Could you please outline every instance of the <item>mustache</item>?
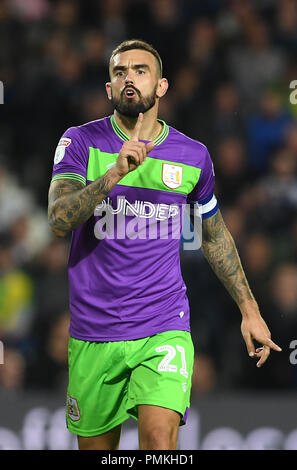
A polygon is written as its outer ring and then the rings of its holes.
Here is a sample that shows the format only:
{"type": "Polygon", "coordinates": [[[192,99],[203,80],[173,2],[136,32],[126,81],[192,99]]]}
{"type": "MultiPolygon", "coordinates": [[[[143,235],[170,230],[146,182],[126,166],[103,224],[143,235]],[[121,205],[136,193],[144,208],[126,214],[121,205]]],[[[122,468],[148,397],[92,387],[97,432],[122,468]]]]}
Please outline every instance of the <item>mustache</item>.
{"type": "Polygon", "coordinates": [[[121,93],[121,98],[125,92],[128,88],[131,89],[132,89],[138,94],[139,98],[141,95],[140,91],[137,89],[132,85],[129,85],[125,86],[121,93]]]}

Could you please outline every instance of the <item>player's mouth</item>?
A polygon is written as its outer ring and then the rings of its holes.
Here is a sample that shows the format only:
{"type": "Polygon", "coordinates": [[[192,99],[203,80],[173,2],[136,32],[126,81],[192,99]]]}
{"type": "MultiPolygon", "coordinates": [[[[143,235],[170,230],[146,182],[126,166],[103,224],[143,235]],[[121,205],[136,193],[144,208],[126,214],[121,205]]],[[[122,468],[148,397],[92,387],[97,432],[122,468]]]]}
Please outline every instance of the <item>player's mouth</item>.
{"type": "Polygon", "coordinates": [[[137,93],[135,89],[131,87],[126,87],[128,88],[124,89],[123,94],[127,99],[131,99],[135,97],[136,95],[137,97],[137,93]]]}

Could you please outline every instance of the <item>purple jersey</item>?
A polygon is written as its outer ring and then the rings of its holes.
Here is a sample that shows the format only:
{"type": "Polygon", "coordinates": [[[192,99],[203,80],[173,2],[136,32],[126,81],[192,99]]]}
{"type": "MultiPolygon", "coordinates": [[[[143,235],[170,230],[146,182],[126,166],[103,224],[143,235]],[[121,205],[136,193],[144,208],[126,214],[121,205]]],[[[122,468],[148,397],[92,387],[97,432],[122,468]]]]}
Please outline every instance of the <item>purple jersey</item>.
{"type": "MultiPolygon", "coordinates": [[[[186,293],[186,287],[181,274],[179,250],[182,231],[182,209],[185,204],[201,204],[203,218],[211,217],[218,209],[214,191],[214,175],[211,159],[205,146],[168,126],[164,121],[160,121],[163,125],[163,131],[155,141],[155,147],[149,154],[144,164],[124,177],[95,210],[94,215],[85,223],[73,231],[68,266],[71,320],[70,333],[74,338],[89,341],[109,341],[132,340],[171,330],[181,330],[190,331],[189,305],[186,293]]],[[[56,150],[52,180],[73,179],[87,185],[101,177],[114,165],[124,141],[130,139],[120,128],[113,116],[68,129],[63,135],[56,150]]]]}

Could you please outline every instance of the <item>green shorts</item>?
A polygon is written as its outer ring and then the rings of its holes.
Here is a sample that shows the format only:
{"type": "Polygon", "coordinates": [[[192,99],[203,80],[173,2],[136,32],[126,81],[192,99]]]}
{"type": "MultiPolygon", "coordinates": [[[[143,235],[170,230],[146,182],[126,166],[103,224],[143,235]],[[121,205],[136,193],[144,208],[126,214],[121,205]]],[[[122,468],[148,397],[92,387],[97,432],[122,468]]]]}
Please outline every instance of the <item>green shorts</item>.
{"type": "Polygon", "coordinates": [[[144,404],[159,406],[177,411],[181,416],[180,425],[184,425],[190,402],[191,382],[194,357],[194,349],[190,333],[185,331],[168,331],[149,337],[127,341],[105,342],[90,342],[78,340],[70,337],[68,350],[69,372],[69,383],[67,393],[66,414],[68,430],[75,434],[87,437],[99,435],[108,431],[125,421],[131,416],[138,420],[138,405],[144,404]]]}

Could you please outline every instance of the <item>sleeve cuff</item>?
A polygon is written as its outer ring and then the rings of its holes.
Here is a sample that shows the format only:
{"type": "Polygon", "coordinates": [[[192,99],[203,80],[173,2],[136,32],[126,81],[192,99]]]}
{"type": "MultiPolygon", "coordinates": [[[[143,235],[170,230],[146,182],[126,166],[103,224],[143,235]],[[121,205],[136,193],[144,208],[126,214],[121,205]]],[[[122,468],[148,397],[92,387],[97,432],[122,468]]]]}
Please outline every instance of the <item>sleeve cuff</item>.
{"type": "Polygon", "coordinates": [[[60,173],[53,176],[51,182],[58,180],[65,179],[70,179],[75,180],[81,182],[85,187],[86,183],[86,178],[79,174],[70,172],[66,172],[64,173],[60,173]]]}
{"type": "Polygon", "coordinates": [[[215,214],[218,210],[218,203],[216,198],[214,194],[212,192],[210,195],[202,200],[198,201],[197,203],[199,206],[203,220],[209,218],[215,214]]]}
{"type": "Polygon", "coordinates": [[[194,203],[194,207],[198,207],[199,211],[199,213],[201,216],[203,220],[211,217],[215,215],[219,208],[217,200],[214,194],[212,192],[210,195],[205,198],[194,203]]]}

